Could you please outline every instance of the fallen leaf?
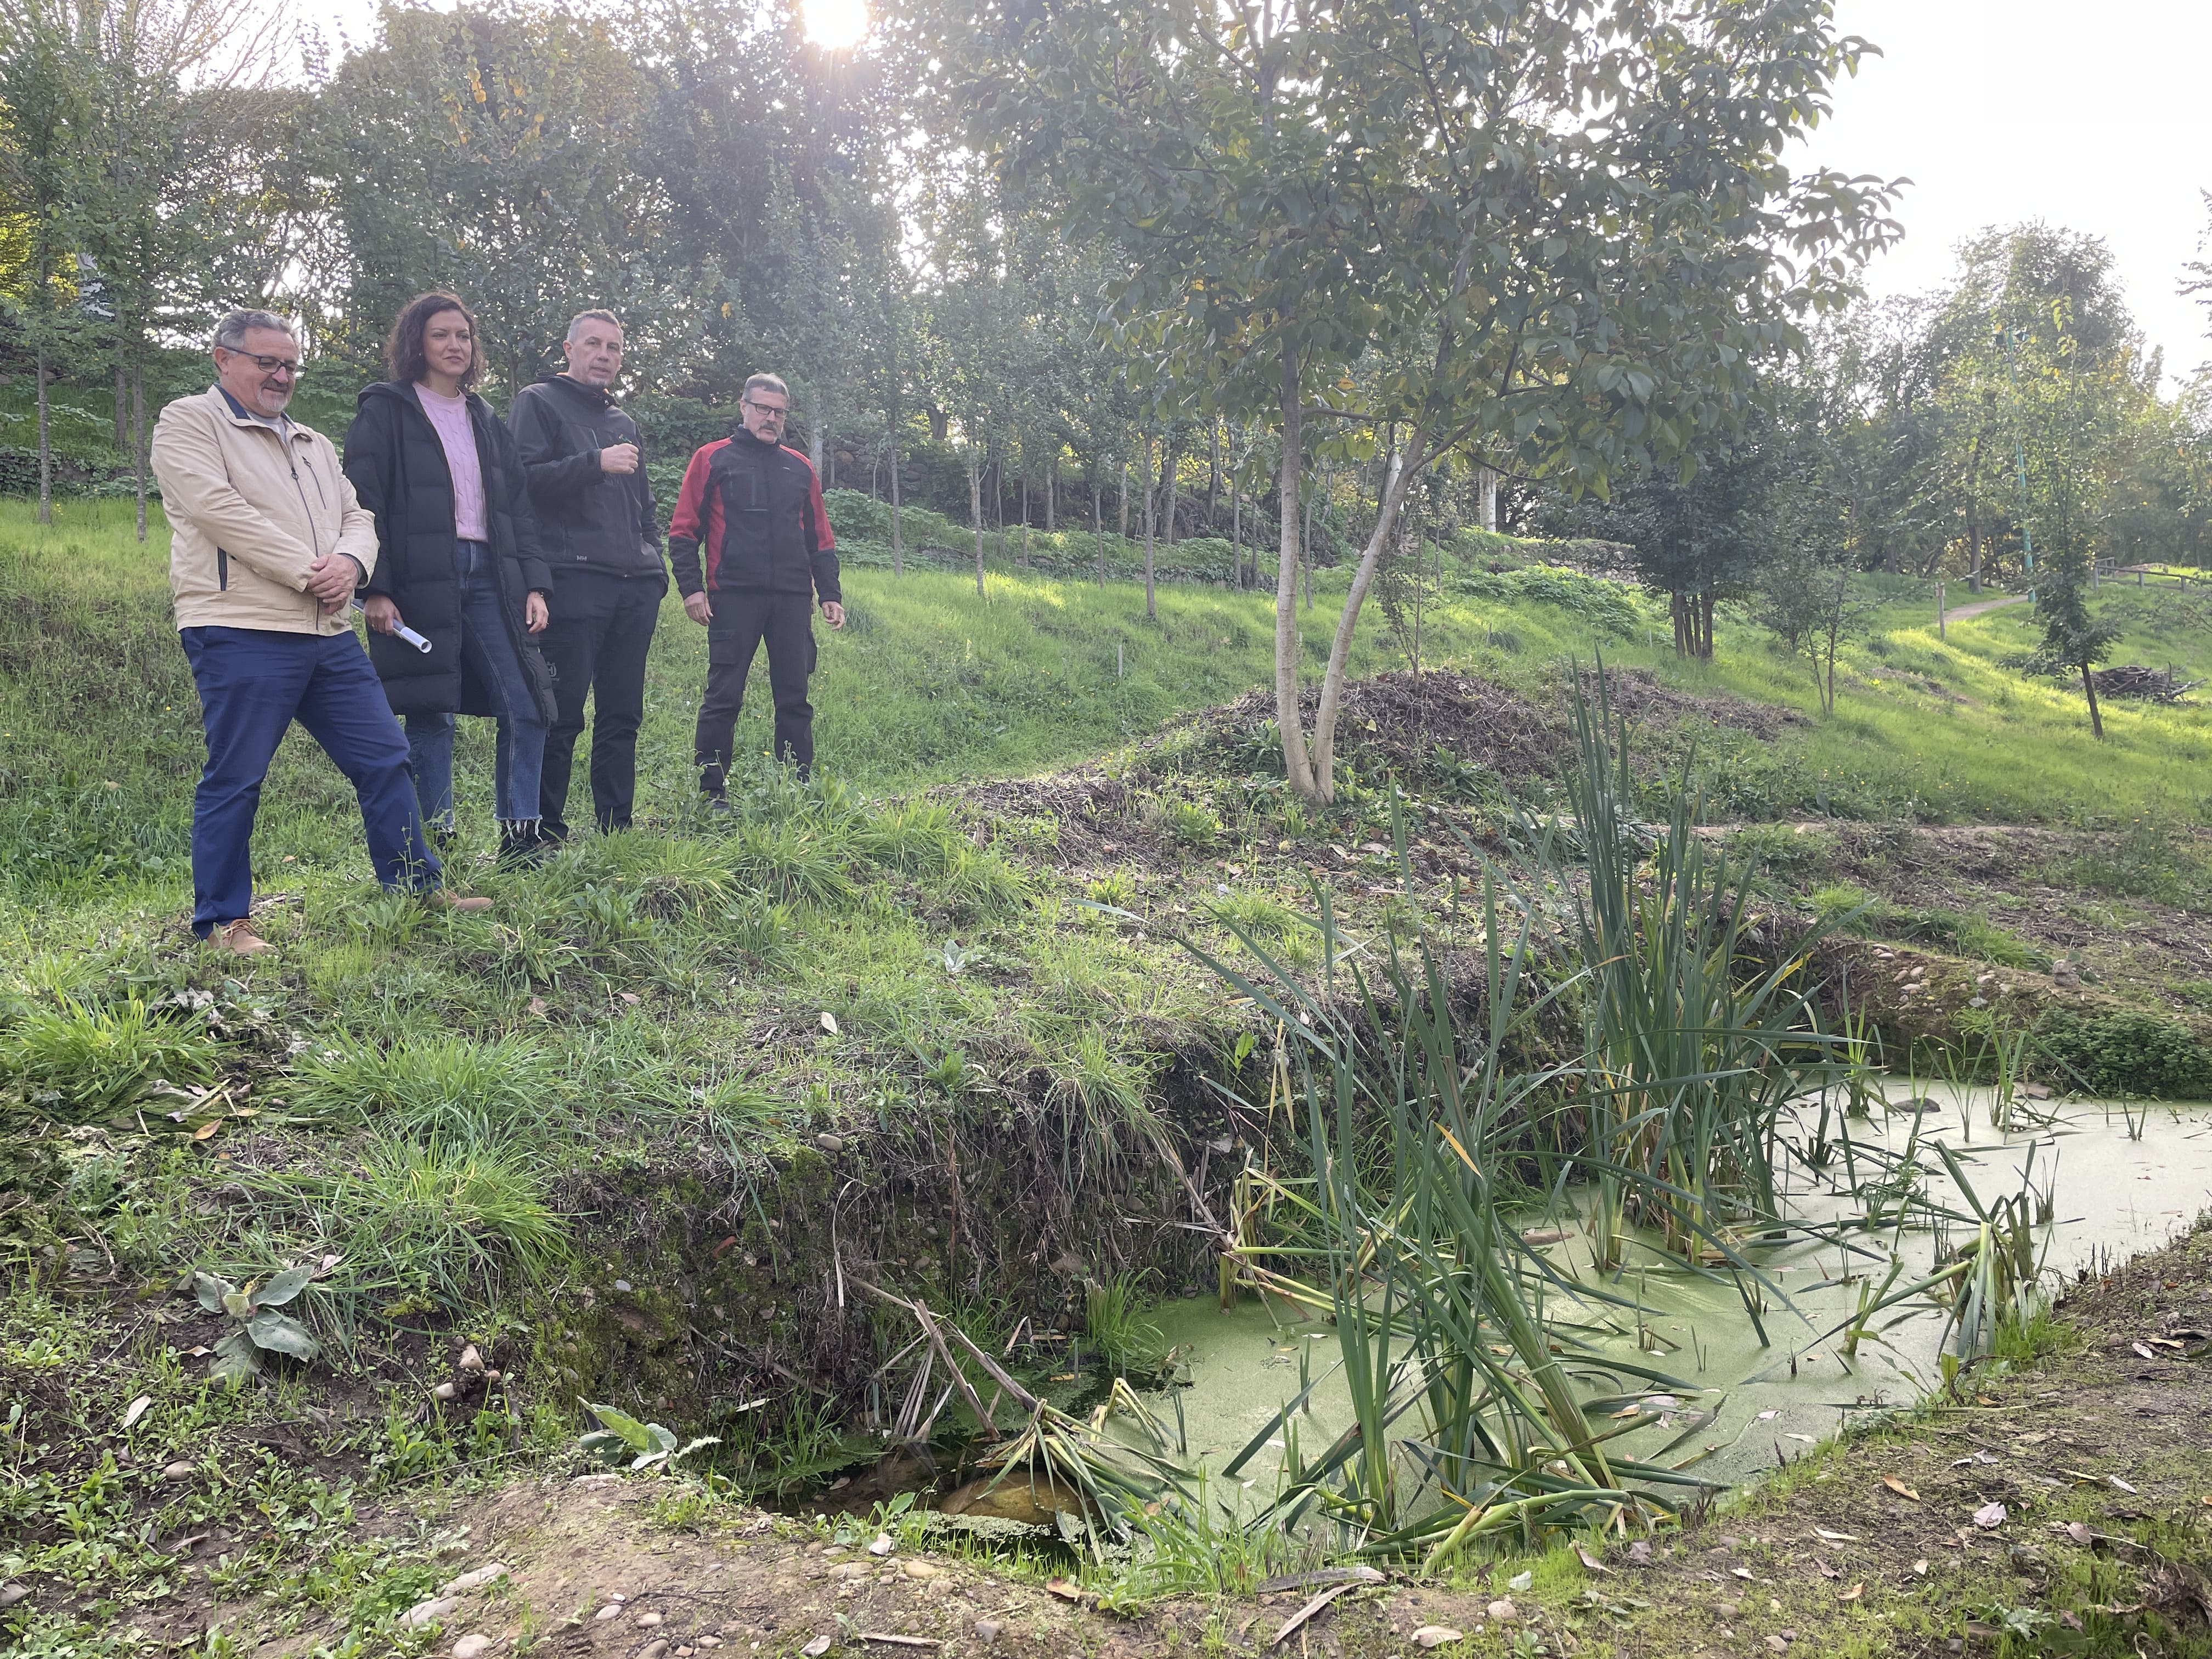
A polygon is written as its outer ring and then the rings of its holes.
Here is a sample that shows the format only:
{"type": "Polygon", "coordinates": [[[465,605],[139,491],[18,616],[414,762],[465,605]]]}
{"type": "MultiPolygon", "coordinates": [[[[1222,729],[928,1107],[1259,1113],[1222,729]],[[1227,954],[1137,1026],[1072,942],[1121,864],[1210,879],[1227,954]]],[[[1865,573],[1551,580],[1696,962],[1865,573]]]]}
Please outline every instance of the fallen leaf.
{"type": "Polygon", "coordinates": [[[2110,1485],[2121,1492],[2133,1495],[2137,1493],[2138,1488],[2120,1477],[2113,1475],[2106,1477],[2110,1485]]]}
{"type": "Polygon", "coordinates": [[[1579,1560],[1587,1570],[1599,1574],[1608,1575],[1613,1571],[1595,1557],[1579,1543],[1574,1547],[1574,1552],[1579,1560]]]}
{"type": "Polygon", "coordinates": [[[127,1431],[142,1417],[153,1403],[152,1395],[141,1395],[131,1401],[125,1410],[121,1419],[121,1426],[127,1431]]]}
{"type": "Polygon", "coordinates": [[[1838,1593],[1838,1601],[1844,1602],[1856,1601],[1862,1596],[1864,1588],[1863,1580],[1856,1583],[1849,1588],[1838,1593]]]}
{"type": "Polygon", "coordinates": [[[1786,1432],[1784,1437],[1811,1445],[1816,1445],[1820,1443],[1818,1437],[1808,1434],[1796,1432],[1786,1432]]]}
{"type": "Polygon", "coordinates": [[[1838,1579],[1841,1577],[1839,1571],[1827,1564],[1825,1560],[1816,1556],[1812,1559],[1814,1566],[1823,1578],[1832,1580],[1838,1579]]]}
{"type": "Polygon", "coordinates": [[[1633,1565],[1638,1566],[1649,1566],[1653,1559],[1650,1542],[1647,1540],[1636,1540],[1630,1544],[1628,1549],[1628,1559],[1633,1565]]]}
{"type": "Polygon", "coordinates": [[[548,1006],[543,997],[532,996],[527,1005],[527,1012],[533,1016],[544,1016],[548,1011],[548,1006]]]}
{"type": "Polygon", "coordinates": [[[1858,1536],[1829,1530],[1816,1525],[1814,1528],[1814,1533],[1822,1539],[1832,1542],[1860,1542],[1858,1536]]]}
{"type": "Polygon", "coordinates": [[[191,1139],[195,1141],[204,1141],[216,1134],[221,1127],[221,1120],[208,1121],[193,1133],[191,1139]]]}
{"type": "Polygon", "coordinates": [[[820,1659],[828,1653],[834,1641],[834,1636],[828,1634],[817,1637],[799,1650],[805,1659],[820,1659]]]}
{"type": "Polygon", "coordinates": [[[2064,1530],[2067,1536],[2078,1546],[2087,1547],[2093,1542],[2094,1534],[2087,1525],[2075,1520],[2066,1524],[2064,1530]]]}
{"type": "Polygon", "coordinates": [[[1075,1584],[1063,1578],[1054,1578],[1048,1581],[1046,1586],[1048,1594],[1069,1601],[1079,1603],[1082,1598],[1082,1592],[1075,1584]]]}
{"type": "Polygon", "coordinates": [[[1431,1625],[1418,1628],[1412,1634],[1413,1642],[1425,1650],[1431,1650],[1449,1644],[1457,1643],[1463,1639],[1463,1632],[1455,1627],[1431,1625]]]}
{"type": "Polygon", "coordinates": [[[819,1016],[820,1027],[825,1031],[833,1035],[838,1034],[840,1027],[833,1013],[824,1010],[819,1016]]]}
{"type": "Polygon", "coordinates": [[[1778,1408],[1771,1408],[1757,1413],[1755,1420],[1763,1421],[1771,1420],[1781,1414],[1778,1408]]]}
{"type": "Polygon", "coordinates": [[[1917,1576],[1925,1577],[1929,1569],[1929,1561],[1924,1557],[1913,1562],[1911,1571],[1917,1576]]]}
{"type": "Polygon", "coordinates": [[[1994,1529],[2002,1525],[2008,1518],[2008,1510],[2002,1502],[1991,1502],[1975,1511],[1972,1517],[1974,1523],[1984,1529],[1994,1529]]]}
{"type": "Polygon", "coordinates": [[[2148,1360],[2154,1359],[2158,1357],[2154,1351],[2143,1342],[2138,1341],[2130,1344],[2131,1350],[2138,1356],[2148,1360]]]}
{"type": "Polygon", "coordinates": [[[639,1006],[642,1000],[639,994],[632,992],[624,991],[618,994],[621,1000],[628,1006],[639,1006]]]}
{"type": "Polygon", "coordinates": [[[1750,1569],[1741,1567],[1736,1567],[1730,1570],[1732,1575],[1744,1580],[1748,1581],[1753,1579],[1753,1575],[1750,1569]]]}
{"type": "Polygon", "coordinates": [[[1900,1479],[1893,1475],[1886,1474],[1881,1477],[1881,1484],[1893,1492],[1913,1502],[1918,1503],[1922,1500],[1917,1492],[1900,1479]]]}

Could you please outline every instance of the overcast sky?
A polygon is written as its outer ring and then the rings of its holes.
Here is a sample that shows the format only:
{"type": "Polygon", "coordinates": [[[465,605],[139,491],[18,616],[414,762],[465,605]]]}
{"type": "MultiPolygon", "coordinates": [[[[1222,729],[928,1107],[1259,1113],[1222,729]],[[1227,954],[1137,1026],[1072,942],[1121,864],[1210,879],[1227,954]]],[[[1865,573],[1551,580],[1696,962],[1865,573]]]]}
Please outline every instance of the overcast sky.
{"type": "MultiPolygon", "coordinates": [[[[1808,159],[1851,172],[1911,179],[1899,213],[1908,236],[1869,276],[1876,293],[1913,293],[1937,286],[1948,276],[1954,245],[1983,226],[2038,217],[2104,238],[2112,248],[2132,308],[2152,345],[2164,347],[2169,372],[2185,374],[2212,356],[2206,309],[2176,295],[2181,264],[2194,257],[2207,220],[2200,190],[2212,187],[2212,131],[2204,86],[2212,68],[2212,0],[1837,0],[1839,26],[1882,49],[1836,92],[1836,115],[1808,145],[1808,159]]],[[[337,25],[357,45],[374,38],[374,0],[326,0],[304,13],[337,25]]]]}
{"type": "Polygon", "coordinates": [[[1882,49],[1836,92],[1836,113],[1808,145],[1809,158],[1831,167],[1913,179],[1899,214],[1908,235],[1869,273],[1870,287],[1881,294],[1923,291],[1945,281],[1956,243],[1982,227],[2039,218],[2103,238],[2112,249],[2132,309],[2151,345],[2164,347],[2168,373],[2185,374],[2212,356],[2206,309],[2176,295],[2182,264],[2194,258],[2207,221],[2201,191],[2212,187],[2212,131],[2203,85],[2212,58],[2212,0],[1837,0],[1839,26],[1882,49]]]}

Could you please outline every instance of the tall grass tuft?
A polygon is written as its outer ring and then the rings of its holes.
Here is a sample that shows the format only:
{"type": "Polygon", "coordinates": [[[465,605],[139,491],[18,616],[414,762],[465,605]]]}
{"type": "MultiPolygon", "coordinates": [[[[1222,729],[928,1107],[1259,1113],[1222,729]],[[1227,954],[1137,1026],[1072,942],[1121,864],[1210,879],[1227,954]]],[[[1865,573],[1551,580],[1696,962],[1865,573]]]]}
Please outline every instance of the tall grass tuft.
{"type": "Polygon", "coordinates": [[[555,1058],[526,1037],[507,1035],[487,1044],[459,1036],[400,1041],[387,1047],[351,1040],[304,1058],[294,1077],[292,1103],[304,1114],[373,1123],[387,1134],[417,1139],[436,1136],[454,1146],[471,1146],[530,1133],[562,1111],[567,1092],[555,1058]]]}
{"type": "Polygon", "coordinates": [[[152,1011],[142,999],[133,998],[98,1008],[66,998],[58,1007],[33,1007],[0,1041],[0,1071],[14,1076],[32,1103],[51,1116],[80,1121],[111,1114],[136,1103],[158,1080],[177,1085],[204,1084],[214,1078],[222,1050],[198,1012],[176,1017],[152,1011]]]}

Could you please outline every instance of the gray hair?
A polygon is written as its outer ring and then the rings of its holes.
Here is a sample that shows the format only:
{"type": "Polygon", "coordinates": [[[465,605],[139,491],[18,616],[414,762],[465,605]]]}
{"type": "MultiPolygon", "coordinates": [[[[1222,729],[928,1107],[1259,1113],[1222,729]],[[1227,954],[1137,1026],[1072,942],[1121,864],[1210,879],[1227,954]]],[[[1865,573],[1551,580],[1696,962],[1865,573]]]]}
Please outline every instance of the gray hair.
{"type": "Polygon", "coordinates": [[[623,327],[620,320],[611,311],[593,307],[577,313],[570,321],[565,337],[567,342],[574,343],[584,323],[594,321],[611,325],[619,331],[623,327]]]}
{"type": "Polygon", "coordinates": [[[762,372],[753,374],[745,381],[740,395],[749,394],[756,389],[771,390],[785,397],[788,403],[791,395],[785,381],[779,376],[771,373],[762,372]]]}
{"type": "Polygon", "coordinates": [[[259,329],[280,331],[296,339],[295,325],[289,320],[266,310],[258,309],[239,309],[226,314],[218,324],[214,335],[213,344],[216,349],[242,352],[246,334],[251,331],[259,329]]]}

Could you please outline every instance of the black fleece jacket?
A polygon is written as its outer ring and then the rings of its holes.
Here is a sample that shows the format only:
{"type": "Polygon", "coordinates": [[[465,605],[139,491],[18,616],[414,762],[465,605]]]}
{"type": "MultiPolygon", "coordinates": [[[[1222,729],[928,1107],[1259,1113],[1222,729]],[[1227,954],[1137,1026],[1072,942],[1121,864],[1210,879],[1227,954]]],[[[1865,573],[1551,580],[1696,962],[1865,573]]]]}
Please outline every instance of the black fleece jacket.
{"type": "Polygon", "coordinates": [[[544,555],[556,583],[566,572],[581,569],[628,579],[641,578],[666,585],[655,505],[642,463],[642,443],[638,427],[609,393],[557,373],[520,390],[514,399],[508,420],[528,482],[544,555]],[[628,476],[605,473],[599,464],[599,451],[623,442],[641,447],[641,465],[628,476]]]}

